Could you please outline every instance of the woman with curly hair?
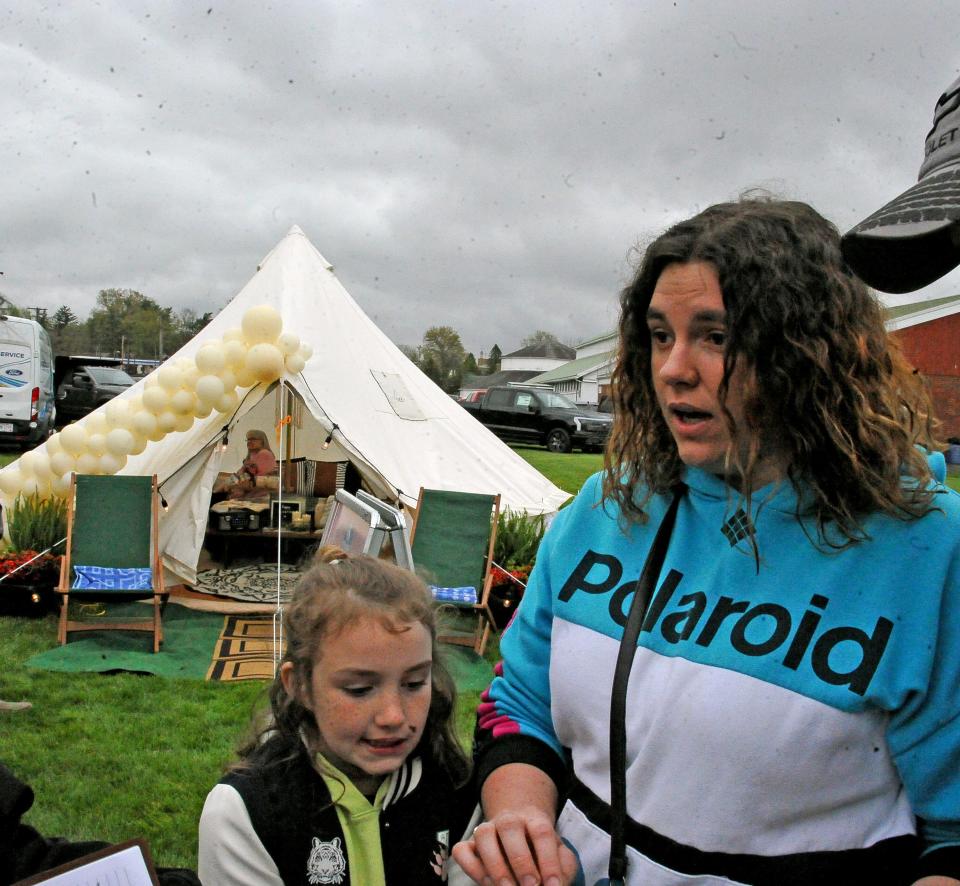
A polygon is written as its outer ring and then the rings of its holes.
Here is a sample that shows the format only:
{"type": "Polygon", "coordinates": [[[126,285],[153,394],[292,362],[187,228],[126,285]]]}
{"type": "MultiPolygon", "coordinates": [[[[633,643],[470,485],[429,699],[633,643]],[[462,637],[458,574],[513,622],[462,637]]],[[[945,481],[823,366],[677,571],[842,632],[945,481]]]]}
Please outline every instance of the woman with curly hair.
{"type": "Polygon", "coordinates": [[[199,874],[204,886],[259,886],[330,883],[359,886],[445,883],[449,846],[463,833],[477,802],[468,785],[469,766],[453,729],[454,685],[438,654],[434,605],[428,589],[413,573],[368,556],[351,557],[330,547],[302,579],[284,615],[285,653],[270,692],[271,714],[240,754],[240,761],[208,795],[200,821],[199,874]]]}
{"type": "Polygon", "coordinates": [[[615,422],[602,473],[593,478],[548,531],[518,615],[502,639],[503,666],[480,709],[477,767],[486,819],[454,854],[477,882],[556,884],[582,877],[634,884],[957,884],[960,872],[960,498],[941,485],[926,456],[935,445],[928,395],[885,331],[881,306],[843,262],[836,228],[804,203],[746,199],[710,208],[670,229],[651,244],[621,298],[620,347],[614,377],[615,422]]]}

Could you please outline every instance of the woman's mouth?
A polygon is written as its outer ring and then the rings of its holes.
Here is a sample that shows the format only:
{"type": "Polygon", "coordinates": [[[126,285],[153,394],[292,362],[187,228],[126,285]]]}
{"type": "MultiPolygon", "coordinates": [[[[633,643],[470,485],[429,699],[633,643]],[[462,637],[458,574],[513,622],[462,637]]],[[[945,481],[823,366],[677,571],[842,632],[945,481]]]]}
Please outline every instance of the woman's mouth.
{"type": "Polygon", "coordinates": [[[709,420],[714,416],[711,412],[700,410],[690,406],[682,405],[669,406],[669,412],[679,425],[692,425],[709,420]]]}

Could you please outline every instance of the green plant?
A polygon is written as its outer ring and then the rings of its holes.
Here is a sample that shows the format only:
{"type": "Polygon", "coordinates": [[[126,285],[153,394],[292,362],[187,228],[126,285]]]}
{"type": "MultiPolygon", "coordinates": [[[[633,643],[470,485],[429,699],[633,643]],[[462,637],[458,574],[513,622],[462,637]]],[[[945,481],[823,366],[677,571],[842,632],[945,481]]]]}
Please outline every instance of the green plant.
{"type": "Polygon", "coordinates": [[[498,525],[494,553],[494,562],[507,570],[530,566],[535,562],[537,551],[545,530],[545,521],[543,515],[530,515],[505,509],[498,515],[498,525]]]}
{"type": "Polygon", "coordinates": [[[35,493],[29,496],[18,495],[8,517],[7,534],[11,549],[15,551],[31,550],[36,551],[44,551],[66,536],[66,502],[62,499],[54,497],[43,499],[35,493]]]}

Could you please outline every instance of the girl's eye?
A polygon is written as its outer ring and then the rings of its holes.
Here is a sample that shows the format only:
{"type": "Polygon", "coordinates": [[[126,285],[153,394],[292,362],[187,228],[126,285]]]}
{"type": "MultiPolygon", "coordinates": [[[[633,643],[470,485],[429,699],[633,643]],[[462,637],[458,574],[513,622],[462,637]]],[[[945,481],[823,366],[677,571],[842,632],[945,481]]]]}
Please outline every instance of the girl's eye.
{"type": "Polygon", "coordinates": [[[343,690],[346,694],[352,697],[361,697],[369,693],[371,690],[371,686],[352,686],[350,687],[344,687],[343,690]]]}
{"type": "Polygon", "coordinates": [[[411,691],[418,691],[422,689],[428,685],[427,680],[425,679],[418,680],[408,681],[405,684],[406,688],[411,691]]]}

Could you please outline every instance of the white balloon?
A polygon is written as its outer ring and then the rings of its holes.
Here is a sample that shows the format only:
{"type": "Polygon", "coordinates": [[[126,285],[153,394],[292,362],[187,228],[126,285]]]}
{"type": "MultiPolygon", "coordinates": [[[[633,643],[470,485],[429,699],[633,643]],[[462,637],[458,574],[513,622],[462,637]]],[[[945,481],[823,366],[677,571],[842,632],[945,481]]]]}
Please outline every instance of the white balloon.
{"type": "Polygon", "coordinates": [[[76,465],[76,472],[79,474],[94,474],[99,473],[99,456],[93,454],[89,452],[84,452],[77,458],[76,465]]]}
{"type": "Polygon", "coordinates": [[[157,418],[158,429],[164,433],[164,434],[173,432],[176,428],[177,420],[177,416],[171,411],[168,410],[160,413],[157,418]]]}
{"type": "Polygon", "coordinates": [[[152,442],[158,442],[165,437],[167,432],[160,427],[158,422],[157,426],[153,432],[147,435],[147,439],[152,442]]]}
{"type": "Polygon", "coordinates": [[[219,377],[224,385],[225,392],[235,390],[237,386],[235,373],[230,368],[226,368],[219,373],[219,377]]]}
{"type": "Polygon", "coordinates": [[[249,308],[244,314],[241,323],[245,340],[252,345],[275,341],[282,330],[282,319],[278,311],[271,306],[266,304],[249,308]]]}
{"type": "Polygon", "coordinates": [[[238,327],[231,327],[224,332],[221,337],[223,342],[226,343],[233,341],[242,342],[244,341],[244,333],[242,329],[238,327]]]}
{"type": "Polygon", "coordinates": [[[146,410],[142,410],[134,415],[131,422],[131,428],[135,433],[148,437],[157,430],[157,420],[154,414],[146,410]]]}
{"type": "Polygon", "coordinates": [[[114,475],[126,465],[127,459],[127,455],[118,456],[110,453],[106,453],[99,458],[99,473],[107,475],[114,475]]]}
{"type": "Polygon", "coordinates": [[[308,361],[313,355],[313,350],[312,346],[307,343],[301,343],[299,350],[300,355],[303,357],[304,361],[308,361]]]}
{"type": "Polygon", "coordinates": [[[201,374],[194,363],[190,363],[189,367],[183,370],[183,389],[193,392],[197,381],[201,374]]]}
{"type": "Polygon", "coordinates": [[[71,479],[68,473],[64,475],[55,476],[51,484],[51,491],[58,497],[64,498],[69,495],[71,479]]]}
{"type": "Polygon", "coordinates": [[[300,340],[298,336],[290,331],[280,334],[277,340],[277,346],[284,355],[288,356],[297,352],[300,347],[300,340]]]}
{"type": "Polygon", "coordinates": [[[105,435],[109,429],[106,419],[105,411],[100,408],[87,416],[83,421],[88,436],[92,434],[98,434],[105,435]]]}
{"type": "Polygon", "coordinates": [[[144,391],[143,396],[143,400],[144,408],[154,415],[158,415],[165,411],[169,408],[169,404],[170,398],[168,392],[163,388],[159,386],[154,386],[144,391]]]}
{"type": "Polygon", "coordinates": [[[125,457],[132,451],[134,440],[134,436],[130,431],[123,428],[115,428],[108,433],[106,437],[106,452],[118,457],[125,457]]]}
{"type": "Polygon", "coordinates": [[[111,428],[120,428],[127,427],[131,418],[130,406],[127,401],[115,398],[106,404],[105,415],[107,425],[111,428]]]}
{"type": "Polygon", "coordinates": [[[234,341],[224,341],[224,353],[227,365],[233,367],[238,367],[243,365],[246,357],[247,346],[242,340],[234,341]]]}
{"type": "Polygon", "coordinates": [[[145,450],[148,443],[148,439],[146,436],[139,433],[132,433],[133,440],[133,444],[129,454],[132,455],[139,455],[145,450]]]}
{"type": "Polygon", "coordinates": [[[239,404],[239,398],[235,392],[227,392],[217,401],[216,406],[217,411],[221,413],[233,413],[239,404]]]}
{"type": "Polygon", "coordinates": [[[174,430],[181,433],[190,429],[195,421],[192,412],[188,414],[180,414],[176,415],[176,422],[174,430]]]}
{"type": "Polygon", "coordinates": [[[40,489],[40,485],[35,477],[31,476],[28,476],[23,478],[20,491],[23,496],[28,498],[39,493],[40,489]]]}
{"type": "Polygon", "coordinates": [[[245,366],[257,381],[270,382],[278,379],[284,370],[283,355],[277,347],[271,344],[262,343],[253,345],[248,351],[245,366]]]}
{"type": "Polygon", "coordinates": [[[164,388],[170,395],[181,387],[183,383],[183,371],[173,364],[165,364],[156,371],[160,386],[164,388]]]}
{"type": "Polygon", "coordinates": [[[59,452],[50,457],[50,461],[51,469],[54,475],[62,476],[63,475],[68,475],[76,469],[76,461],[74,457],[65,452],[59,452]]]}
{"type": "Polygon", "coordinates": [[[213,403],[203,400],[198,399],[193,412],[194,418],[202,419],[209,416],[213,409],[213,403]]]}
{"type": "Polygon", "coordinates": [[[235,373],[235,380],[238,388],[246,389],[256,384],[256,379],[250,371],[244,366],[237,369],[235,373]]]}
{"type": "Polygon", "coordinates": [[[49,438],[48,439],[46,444],[48,452],[51,456],[57,453],[63,451],[62,444],[59,433],[56,433],[49,438]]]}
{"type": "Polygon", "coordinates": [[[170,398],[170,409],[176,414],[181,415],[191,413],[196,403],[196,395],[191,391],[180,389],[170,398]]]}
{"type": "Polygon", "coordinates": [[[87,449],[92,455],[99,456],[103,455],[106,451],[106,435],[99,433],[88,434],[87,443],[87,449]]]}
{"type": "Polygon", "coordinates": [[[80,424],[72,424],[64,428],[60,433],[60,441],[64,451],[74,456],[78,456],[86,450],[87,444],[87,434],[85,428],[80,424]]]}
{"type": "Polygon", "coordinates": [[[195,359],[196,366],[201,374],[219,374],[226,366],[226,356],[223,345],[218,341],[214,341],[206,344],[201,347],[196,354],[195,359]]]}
{"type": "Polygon", "coordinates": [[[285,360],[285,368],[288,373],[295,375],[301,372],[305,366],[305,362],[301,356],[297,353],[288,356],[285,360]]]}
{"type": "Polygon", "coordinates": [[[179,357],[174,361],[173,365],[177,367],[181,372],[185,372],[194,367],[194,361],[186,357],[179,357]]]}
{"type": "Polygon", "coordinates": [[[10,496],[14,496],[20,492],[24,478],[19,470],[16,466],[12,466],[0,471],[0,491],[10,496]]]}
{"type": "Polygon", "coordinates": [[[199,400],[204,402],[215,403],[225,392],[223,381],[218,376],[212,375],[203,375],[197,380],[196,387],[196,393],[199,400]]]}
{"type": "Polygon", "coordinates": [[[35,455],[33,451],[27,451],[22,453],[17,462],[19,469],[24,478],[34,476],[34,463],[35,455]]]}
{"type": "Polygon", "coordinates": [[[42,447],[38,447],[32,451],[33,459],[32,465],[34,476],[41,481],[49,481],[51,474],[51,470],[50,457],[42,447]]]}

